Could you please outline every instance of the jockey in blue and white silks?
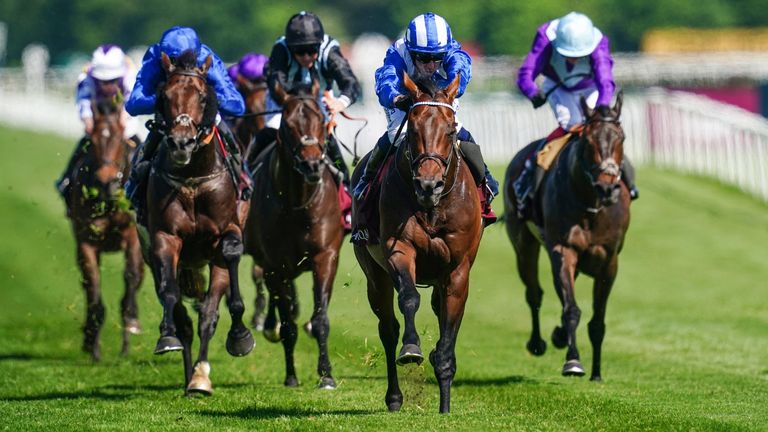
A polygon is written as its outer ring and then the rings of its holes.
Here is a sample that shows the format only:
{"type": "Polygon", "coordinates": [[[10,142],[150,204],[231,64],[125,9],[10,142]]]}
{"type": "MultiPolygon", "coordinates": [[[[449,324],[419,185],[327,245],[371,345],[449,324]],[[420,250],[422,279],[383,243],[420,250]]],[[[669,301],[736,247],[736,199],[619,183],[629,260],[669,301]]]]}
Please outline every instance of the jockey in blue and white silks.
{"type": "MultiPolygon", "coordinates": [[[[212,60],[206,76],[207,84],[215,90],[219,113],[212,119],[203,118],[203,126],[211,126],[205,123],[215,123],[230,153],[240,160],[240,151],[228,126],[221,119],[221,113],[228,116],[241,116],[245,111],[244,100],[230,79],[224,63],[207,45],[202,44],[193,28],[176,26],[165,31],[159,42],[149,47],[144,55],[134,88],[126,104],[126,109],[131,115],[153,114],[157,117],[162,115],[156,111],[158,90],[166,80],[166,73],[162,65],[162,54],[165,53],[173,63],[181,56],[194,54],[198,68],[204,64],[209,55],[212,60]]],[[[140,219],[144,204],[146,183],[150,170],[150,165],[157,148],[163,137],[160,131],[153,129],[135,156],[131,175],[126,186],[126,192],[131,198],[140,219]]],[[[241,177],[238,172],[232,176],[241,177]]]]}
{"type": "MultiPolygon", "coordinates": [[[[78,78],[75,101],[79,117],[84,127],[84,135],[78,142],[63,173],[56,182],[56,186],[62,196],[67,200],[72,174],[76,163],[85,152],[85,148],[93,129],[93,102],[108,99],[113,99],[117,102],[122,101],[129,96],[133,88],[136,77],[136,69],[133,63],[118,45],[105,44],[98,47],[93,53],[90,61],[78,78]]],[[[125,127],[124,137],[140,144],[137,135],[139,128],[138,119],[129,115],[124,110],[121,117],[125,127]]]]}
{"type": "MultiPolygon", "coordinates": [[[[441,88],[446,88],[459,74],[460,80],[457,96],[454,102],[454,109],[458,110],[458,100],[464,93],[472,77],[472,60],[453,37],[450,27],[443,17],[430,12],[418,16],[411,21],[404,36],[393,43],[386,52],[382,66],[375,73],[376,92],[379,102],[383,107],[388,121],[387,132],[379,140],[370,155],[362,176],[354,190],[354,196],[359,199],[363,197],[378,169],[394,140],[396,134],[412,103],[403,83],[403,74],[406,73],[413,78],[429,77],[441,88]]],[[[485,192],[484,216],[489,224],[495,219],[489,203],[498,192],[498,183],[492,176],[483,161],[479,146],[475,142],[472,136],[462,125],[457,116],[458,139],[462,142],[461,149],[467,160],[477,184],[482,185],[485,192]]],[[[405,135],[404,130],[397,139],[397,146],[405,135]]]]}

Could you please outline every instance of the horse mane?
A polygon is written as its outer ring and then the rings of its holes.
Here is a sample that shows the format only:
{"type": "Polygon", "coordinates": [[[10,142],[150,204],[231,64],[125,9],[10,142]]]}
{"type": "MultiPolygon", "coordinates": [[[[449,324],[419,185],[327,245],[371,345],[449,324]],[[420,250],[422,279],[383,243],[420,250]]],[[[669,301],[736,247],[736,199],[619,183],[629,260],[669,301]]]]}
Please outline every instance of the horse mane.
{"type": "Polygon", "coordinates": [[[188,49],[184,51],[175,59],[174,64],[177,67],[184,70],[191,70],[197,67],[197,55],[192,49],[188,49]]]}
{"type": "Polygon", "coordinates": [[[443,90],[437,84],[430,76],[421,76],[414,79],[414,82],[421,91],[428,94],[433,100],[439,92],[443,90]]]}
{"type": "Polygon", "coordinates": [[[312,85],[303,83],[297,83],[293,85],[288,89],[287,88],[287,93],[292,96],[303,97],[310,96],[308,97],[313,97],[312,92],[312,85]]]}

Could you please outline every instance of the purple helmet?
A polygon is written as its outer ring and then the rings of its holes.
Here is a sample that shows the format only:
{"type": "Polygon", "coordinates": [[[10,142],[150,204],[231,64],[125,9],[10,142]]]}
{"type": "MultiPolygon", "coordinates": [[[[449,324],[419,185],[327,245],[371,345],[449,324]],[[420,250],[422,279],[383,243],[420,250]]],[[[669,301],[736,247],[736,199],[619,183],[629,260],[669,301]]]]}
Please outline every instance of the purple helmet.
{"type": "Polygon", "coordinates": [[[239,71],[239,65],[240,64],[236,63],[231,65],[227,68],[227,72],[229,77],[233,83],[237,83],[237,78],[239,71]]]}
{"type": "Polygon", "coordinates": [[[251,52],[244,55],[237,64],[238,68],[237,72],[244,77],[252,81],[264,77],[264,69],[269,59],[266,55],[251,52]]]}

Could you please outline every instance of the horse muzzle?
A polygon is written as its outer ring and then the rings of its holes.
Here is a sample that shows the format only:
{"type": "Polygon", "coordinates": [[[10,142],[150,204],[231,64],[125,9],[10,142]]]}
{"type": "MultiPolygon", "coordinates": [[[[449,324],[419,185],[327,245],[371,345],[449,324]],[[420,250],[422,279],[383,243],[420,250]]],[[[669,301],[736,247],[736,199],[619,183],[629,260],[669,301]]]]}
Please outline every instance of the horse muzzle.
{"type": "Polygon", "coordinates": [[[309,159],[301,160],[298,164],[298,169],[303,176],[306,182],[310,184],[316,184],[320,182],[322,178],[324,168],[324,164],[323,160],[319,158],[315,159],[309,159]]]}
{"type": "Polygon", "coordinates": [[[604,206],[609,206],[615,204],[619,201],[621,190],[620,184],[618,182],[614,183],[598,183],[594,186],[597,193],[600,204],[604,206]]]}
{"type": "Polygon", "coordinates": [[[414,177],[414,186],[417,202],[423,207],[428,209],[436,206],[439,202],[441,195],[445,188],[445,182],[442,178],[430,177],[414,177]]]}

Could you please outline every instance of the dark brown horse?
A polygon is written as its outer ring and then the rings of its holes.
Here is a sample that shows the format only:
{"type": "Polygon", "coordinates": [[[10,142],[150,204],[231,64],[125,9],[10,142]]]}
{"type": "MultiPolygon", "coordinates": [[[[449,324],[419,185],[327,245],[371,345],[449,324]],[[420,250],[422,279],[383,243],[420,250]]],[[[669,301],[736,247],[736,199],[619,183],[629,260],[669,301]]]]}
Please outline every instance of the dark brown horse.
{"type": "Polygon", "coordinates": [[[129,172],[128,143],[123,137],[124,125],[121,120],[123,105],[111,101],[93,101],[94,124],[85,158],[80,161],[74,175],[70,203],[70,216],[77,245],[77,259],[82,275],[82,285],[86,294],[87,309],[83,350],[91,354],[94,360],[98,361],[101,355],[99,334],[104,322],[105,311],[101,296],[100,266],[101,252],[124,251],[126,262],[124,274],[125,293],[121,302],[123,331],[122,353],[127,354],[129,347],[129,334],[136,334],[140,332],[136,294],[143,280],[144,270],[136,228],[130,213],[130,205],[125,196],[123,186],[129,172]]]}
{"type": "MultiPolygon", "coordinates": [[[[319,356],[317,370],[320,377],[319,388],[335,388],[336,384],[332,376],[327,344],[329,332],[328,308],[338,264],[339,254],[343,236],[338,199],[338,189],[326,155],[326,132],[323,113],[317,101],[319,85],[315,80],[312,88],[298,87],[287,93],[279,86],[274,95],[275,99],[284,108],[275,148],[264,152],[261,165],[254,173],[254,190],[252,204],[246,227],[246,252],[254,257],[254,273],[256,280],[263,276],[270,294],[270,302],[276,302],[281,322],[279,333],[284,348],[286,365],[285,386],[298,386],[294,364],[293,353],[297,337],[297,326],[295,322],[296,294],[294,279],[304,272],[312,271],[314,304],[312,317],[307,327],[319,345],[319,356]]],[[[274,313],[272,309],[267,316],[266,329],[274,328],[274,313]]]]}
{"type": "MultiPolygon", "coordinates": [[[[444,90],[437,90],[430,79],[416,84],[405,74],[404,83],[415,103],[409,112],[406,140],[397,147],[394,164],[384,175],[379,198],[380,228],[380,245],[354,246],[355,254],[367,277],[369,304],[379,320],[379,335],[384,346],[387,361],[388,383],[385,401],[390,411],[400,410],[403,398],[398,382],[396,365],[424,361],[414,319],[421,300],[416,284],[433,285],[431,306],[439,321],[440,338],[430,357],[440,389],[440,412],[450,412],[450,391],[456,369],[455,346],[469,291],[469,274],[477,252],[482,234],[481,209],[473,177],[458,148],[455,114],[451,105],[459,87],[459,76],[444,90]],[[405,320],[402,350],[396,355],[400,326],[394,314],[393,303],[394,290],[397,290],[397,302],[405,320]]],[[[363,161],[353,174],[353,185],[357,182],[362,173],[363,161]]],[[[353,223],[357,224],[360,202],[354,201],[353,223]]]]}
{"type": "Polygon", "coordinates": [[[232,321],[226,344],[227,351],[234,356],[244,356],[254,347],[253,337],[242,321],[244,307],[238,284],[238,265],[242,251],[242,222],[238,216],[237,189],[225,165],[221,137],[214,126],[202,124],[206,110],[216,110],[215,90],[206,84],[206,74],[211,62],[210,55],[202,67],[197,68],[194,54],[188,53],[181,56],[175,66],[164,53],[161,62],[168,78],[159,96],[159,105],[165,123],[161,128],[165,138],[154,161],[147,192],[148,230],[150,243],[149,260],[163,312],[159,338],[155,351],[156,355],[183,349],[186,391],[212,394],[212,385],[209,378],[208,347],[216,329],[220,299],[226,294],[232,321]],[[198,332],[201,340],[198,358],[193,369],[191,363],[192,323],[182,302],[182,294],[200,301],[198,332]],[[203,271],[206,265],[209,270],[209,283],[206,291],[203,271]]]}
{"type": "Polygon", "coordinates": [[[538,357],[546,351],[546,343],[540,336],[539,313],[543,292],[538,280],[538,261],[540,246],[543,245],[550,258],[555,289],[562,305],[561,324],[552,332],[552,343],[558,348],[568,347],[562,375],[584,376],[576,343],[576,332],[581,313],[576,301],[574,285],[577,275],[581,272],[594,277],[593,298],[593,316],[588,325],[588,332],[593,348],[592,380],[601,380],[601,347],[605,331],[605,317],[607,300],[618,271],[618,255],[622,248],[630,217],[630,199],[628,189],[620,179],[620,168],[622,163],[624,134],[619,121],[623,97],[619,92],[614,109],[592,111],[582,99],[582,107],[587,119],[579,139],[569,144],[561,153],[545,176],[534,198],[534,216],[532,221],[522,221],[516,217],[516,199],[512,185],[522,169],[526,158],[533,149],[533,143],[522,150],[514,157],[507,170],[505,178],[505,203],[507,232],[516,251],[518,272],[526,288],[526,298],[532,314],[532,333],[526,349],[538,357]]]}
{"type": "Polygon", "coordinates": [[[238,75],[236,84],[244,98],[246,110],[245,114],[235,120],[232,130],[241,147],[241,154],[244,154],[256,133],[265,126],[265,117],[263,114],[266,108],[267,84],[264,79],[260,79],[252,81],[240,75],[238,75]]]}

